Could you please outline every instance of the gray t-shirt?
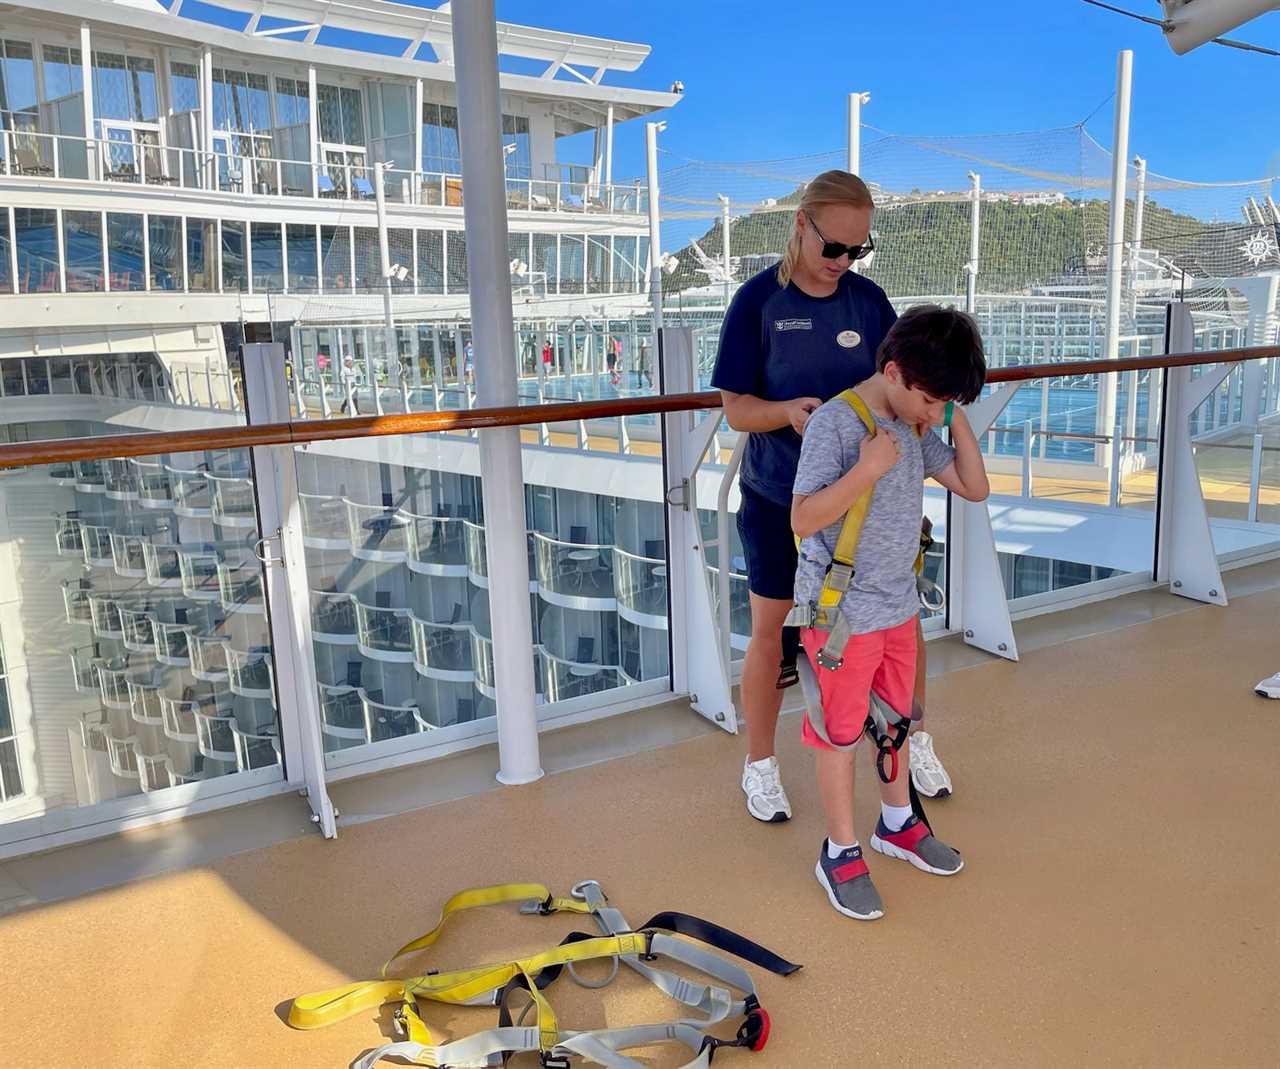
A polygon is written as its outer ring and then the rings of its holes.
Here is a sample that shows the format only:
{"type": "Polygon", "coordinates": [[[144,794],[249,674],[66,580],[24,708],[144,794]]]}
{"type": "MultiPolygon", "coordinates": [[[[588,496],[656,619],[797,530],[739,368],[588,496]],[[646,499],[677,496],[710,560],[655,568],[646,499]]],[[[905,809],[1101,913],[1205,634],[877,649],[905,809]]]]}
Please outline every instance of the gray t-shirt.
{"type": "MultiPolygon", "coordinates": [[[[919,611],[914,566],[919,549],[924,479],[943,471],[954,459],[954,450],[930,430],[920,439],[911,426],[899,420],[886,420],[873,413],[879,433],[896,433],[900,447],[899,461],[876,482],[855,557],[855,576],[841,606],[854,635],[892,628],[905,622],[919,611]]],[[[835,398],[814,411],[806,425],[794,489],[795,495],[808,496],[834,483],[857,463],[867,432],[862,420],[844,400],[835,398]]],[[[801,542],[795,584],[795,601],[800,604],[817,602],[844,517],[801,542]]]]}

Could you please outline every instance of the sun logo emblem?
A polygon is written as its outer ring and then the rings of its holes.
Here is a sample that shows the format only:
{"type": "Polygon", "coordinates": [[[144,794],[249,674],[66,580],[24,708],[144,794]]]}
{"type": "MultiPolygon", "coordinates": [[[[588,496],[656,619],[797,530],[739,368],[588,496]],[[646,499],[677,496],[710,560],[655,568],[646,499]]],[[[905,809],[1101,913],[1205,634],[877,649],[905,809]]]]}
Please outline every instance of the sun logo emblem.
{"type": "Polygon", "coordinates": [[[1270,257],[1280,255],[1280,247],[1278,247],[1275,235],[1267,229],[1259,229],[1238,248],[1252,266],[1259,266],[1270,257]]]}

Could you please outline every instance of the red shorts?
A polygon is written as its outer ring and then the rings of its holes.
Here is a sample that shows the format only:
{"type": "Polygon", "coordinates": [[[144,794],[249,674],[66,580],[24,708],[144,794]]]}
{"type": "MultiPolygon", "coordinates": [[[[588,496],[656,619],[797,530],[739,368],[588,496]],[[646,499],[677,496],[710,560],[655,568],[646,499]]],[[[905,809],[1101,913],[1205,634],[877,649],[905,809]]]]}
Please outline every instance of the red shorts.
{"type": "MultiPolygon", "coordinates": [[[[868,711],[870,694],[873,689],[894,710],[909,716],[913,704],[917,650],[917,621],[913,617],[898,626],[885,630],[851,636],[845,648],[843,666],[833,671],[816,667],[816,655],[826,641],[827,633],[813,629],[801,629],[801,641],[817,676],[828,735],[835,742],[845,745],[860,739],[868,711]]],[[[806,714],[801,737],[806,745],[820,749],[832,749],[813,732],[806,714]]]]}

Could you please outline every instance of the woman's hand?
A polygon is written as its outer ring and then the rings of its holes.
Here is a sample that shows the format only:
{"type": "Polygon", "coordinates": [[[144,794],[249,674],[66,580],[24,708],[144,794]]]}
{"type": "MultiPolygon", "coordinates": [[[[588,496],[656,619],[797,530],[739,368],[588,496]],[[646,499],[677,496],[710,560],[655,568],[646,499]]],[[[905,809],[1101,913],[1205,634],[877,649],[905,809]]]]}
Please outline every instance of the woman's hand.
{"type": "Polygon", "coordinates": [[[803,435],[805,427],[812,412],[821,406],[822,402],[819,398],[811,397],[799,397],[786,402],[785,407],[790,424],[798,435],[803,435]]]}
{"type": "Polygon", "coordinates": [[[900,447],[896,433],[882,430],[861,445],[858,466],[865,466],[865,470],[876,479],[880,478],[896,464],[900,456],[900,447]]]}

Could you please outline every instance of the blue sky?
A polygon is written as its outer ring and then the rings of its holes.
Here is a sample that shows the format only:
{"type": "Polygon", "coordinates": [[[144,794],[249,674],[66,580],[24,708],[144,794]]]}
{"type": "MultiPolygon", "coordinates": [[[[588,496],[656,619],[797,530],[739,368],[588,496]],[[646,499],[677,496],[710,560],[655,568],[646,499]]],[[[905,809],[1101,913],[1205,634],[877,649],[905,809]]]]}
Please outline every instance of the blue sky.
{"type": "MultiPolygon", "coordinates": [[[[653,53],[637,73],[609,75],[608,83],[662,89],[678,79],[685,84],[685,98],[670,114],[661,146],[674,156],[713,160],[774,159],[843,148],[847,94],[854,89],[873,93],[863,117],[868,124],[896,133],[925,135],[996,133],[1061,128],[1088,119],[1087,129],[1104,147],[1111,145],[1116,53],[1125,47],[1135,51],[1131,151],[1146,156],[1153,171],[1196,181],[1244,180],[1280,174],[1280,137],[1272,105],[1280,86],[1280,59],[1207,45],[1182,58],[1173,54],[1157,28],[1071,0],[773,0],[607,0],[594,4],[517,0],[495,0],[500,20],[650,44],[653,53]]],[[[615,177],[643,174],[643,125],[633,121],[616,138],[615,177]]],[[[1270,13],[1229,35],[1280,50],[1280,13],[1270,13]]],[[[1155,16],[1160,10],[1156,0],[1116,0],[1116,6],[1155,16]]],[[[562,158],[587,157],[590,145],[565,145],[562,158]]],[[[416,6],[437,7],[439,0],[400,0],[416,6]]]]}
{"type": "MultiPolygon", "coordinates": [[[[1273,104],[1280,90],[1280,59],[1208,45],[1184,57],[1174,56],[1158,29],[1072,0],[878,0],[743,2],[716,0],[615,0],[600,4],[549,4],[542,0],[495,0],[499,19],[648,43],[653,53],[636,74],[609,76],[612,83],[662,89],[678,78],[685,85],[685,98],[671,113],[662,146],[675,154],[704,159],[768,159],[839,148],[845,143],[845,95],[856,88],[873,93],[864,121],[892,132],[919,134],[1012,132],[1066,126],[1089,117],[1115,89],[1116,52],[1126,47],[1135,51],[1131,148],[1147,157],[1153,171],[1204,181],[1243,179],[1280,173],[1280,129],[1273,104]]],[[[1230,35],[1280,50],[1280,14],[1269,14],[1230,35]]],[[[641,173],[643,134],[637,123],[619,142],[619,173],[641,173]]],[[[1088,121],[1088,132],[1107,147],[1112,141],[1112,105],[1109,101],[1088,121]]],[[[1160,12],[1155,0],[1118,0],[1117,5],[1149,15],[1160,12]]]]}

